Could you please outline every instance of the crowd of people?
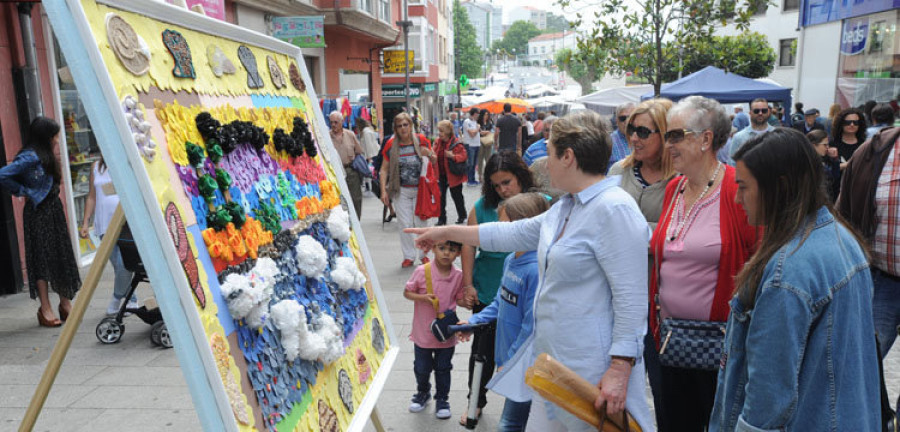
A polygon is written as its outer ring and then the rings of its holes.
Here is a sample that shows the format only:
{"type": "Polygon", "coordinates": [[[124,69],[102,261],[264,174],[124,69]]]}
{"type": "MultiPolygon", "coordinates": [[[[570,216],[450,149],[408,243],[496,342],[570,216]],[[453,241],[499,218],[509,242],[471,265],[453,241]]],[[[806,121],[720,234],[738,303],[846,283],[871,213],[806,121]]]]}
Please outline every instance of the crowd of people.
{"type": "MultiPolygon", "coordinates": [[[[524,387],[525,369],[546,352],[583,378],[599,387],[595,408],[611,415],[626,411],[645,431],[878,430],[882,425],[881,366],[900,325],[900,157],[894,157],[900,130],[892,126],[896,117],[888,103],[873,105],[868,115],[856,108],[832,109],[827,123],[816,120],[817,111],[803,111],[802,122],[791,127],[770,123],[778,109],[764,99],[753,99],[748,113],[730,117],[717,101],[694,95],[676,103],[661,98],[617,107],[612,123],[588,110],[561,117],[542,116],[540,132],[521,148],[522,130],[499,127],[503,115],[495,123],[478,110],[461,122],[458,130],[469,153],[497,144],[483,167],[470,163],[482,184],[482,196],[461,225],[404,228],[423,252],[461,245],[462,268],[454,304],[474,311],[468,322],[484,325],[474,333],[469,383],[480,414],[486,388],[506,398],[498,430],[593,430],[593,427],[524,387]],[[486,373],[481,382],[471,382],[475,355],[484,355],[486,373]],[[646,373],[653,397],[652,415],[644,391],[646,373]],[[518,210],[529,196],[529,211],[518,210]]],[[[428,399],[427,386],[420,385],[409,409],[420,412],[428,399]]],[[[435,318],[435,309],[416,306],[418,324],[435,318]]],[[[449,406],[444,399],[439,417],[449,417],[449,406]]],[[[470,341],[469,332],[458,335],[458,341],[470,341]]]]}
{"type": "MultiPolygon", "coordinates": [[[[832,106],[827,119],[819,120],[817,110],[796,105],[791,127],[782,126],[780,108],[759,97],[730,117],[717,101],[695,95],[675,102],[659,98],[617,107],[612,122],[591,111],[519,118],[508,104],[498,117],[477,108],[438,123],[434,141],[415,130],[412,117],[404,112],[391,119],[394,134],[380,143],[372,125],[361,122],[356,134],[345,128],[340,113],[329,114],[331,139],[340,157],[356,216],[361,215],[365,174],[354,166],[358,158],[377,167],[367,189],[381,197],[384,220],[399,219],[403,268],[415,267],[403,295],[415,303],[411,335],[417,388],[408,411],[421,412],[432,398],[430,376],[435,375],[435,415],[443,420],[452,416],[448,399],[455,344],[472,340],[468,382],[474,412],[463,412],[460,424],[480,416],[490,390],[506,398],[499,426],[500,431],[577,431],[597,429],[525,388],[525,369],[545,352],[600,389],[593,407],[611,416],[626,411],[643,430],[682,431],[785,430],[878,430],[883,426],[880,363],[892,347],[900,324],[900,174],[900,128],[893,127],[897,112],[891,104],[873,104],[862,109],[832,106]],[[472,310],[472,317],[458,324],[479,324],[478,330],[440,341],[430,329],[433,320],[458,306],[472,310]],[[418,188],[432,169],[441,194],[437,227],[418,215],[418,188]],[[463,185],[481,186],[481,195],[467,213],[463,185]],[[455,225],[446,210],[448,192],[455,206],[455,225]],[[652,391],[653,413],[645,396],[645,375],[652,391]],[[476,360],[484,365],[480,380],[472,379],[476,360]]],[[[66,319],[80,282],[58,193],[60,173],[54,153],[60,126],[43,116],[32,123],[26,147],[0,173],[0,186],[26,199],[24,225],[30,294],[41,301],[37,316],[41,326],[58,326],[66,319]],[[59,294],[58,319],[50,304],[49,289],[59,294]]],[[[94,165],[82,236],[103,235],[116,201],[103,160],[94,165]]],[[[116,285],[108,310],[120,308],[129,276],[113,253],[116,285]]]]}

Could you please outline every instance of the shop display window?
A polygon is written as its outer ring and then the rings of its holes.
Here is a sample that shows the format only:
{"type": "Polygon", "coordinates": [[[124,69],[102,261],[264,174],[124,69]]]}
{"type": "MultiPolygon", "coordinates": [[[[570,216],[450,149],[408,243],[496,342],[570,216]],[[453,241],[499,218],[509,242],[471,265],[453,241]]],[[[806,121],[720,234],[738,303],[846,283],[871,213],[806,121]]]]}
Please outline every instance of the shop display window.
{"type": "Polygon", "coordinates": [[[63,181],[68,182],[74,207],[74,212],[70,217],[74,216],[74,224],[70,223],[70,234],[78,240],[77,258],[84,263],[96,250],[99,241],[92,236],[86,239],[80,238],[76,229],[82,225],[86,200],[89,190],[92,163],[100,159],[101,154],[89,120],[78,91],[69,73],[65,57],[62,55],[54,36],[54,51],[59,89],[59,101],[62,113],[61,125],[64,132],[61,137],[60,145],[65,147],[65,152],[60,148],[61,162],[61,169],[63,173],[63,181]]]}
{"type": "Polygon", "coordinates": [[[869,100],[884,102],[897,99],[900,94],[900,40],[898,40],[897,28],[900,23],[897,9],[885,12],[847,19],[843,22],[836,96],[837,102],[844,106],[859,106],[869,100]]]}

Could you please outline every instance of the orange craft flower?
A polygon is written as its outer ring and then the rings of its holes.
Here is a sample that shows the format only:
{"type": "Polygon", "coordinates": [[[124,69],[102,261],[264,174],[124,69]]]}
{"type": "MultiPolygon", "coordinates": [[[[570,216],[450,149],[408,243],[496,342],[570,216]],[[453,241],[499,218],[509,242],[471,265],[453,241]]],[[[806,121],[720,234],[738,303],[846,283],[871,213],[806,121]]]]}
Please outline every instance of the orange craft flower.
{"type": "Polygon", "coordinates": [[[241,257],[247,254],[247,252],[241,232],[236,229],[233,223],[229,223],[226,227],[227,239],[227,243],[231,248],[235,256],[241,257]]]}

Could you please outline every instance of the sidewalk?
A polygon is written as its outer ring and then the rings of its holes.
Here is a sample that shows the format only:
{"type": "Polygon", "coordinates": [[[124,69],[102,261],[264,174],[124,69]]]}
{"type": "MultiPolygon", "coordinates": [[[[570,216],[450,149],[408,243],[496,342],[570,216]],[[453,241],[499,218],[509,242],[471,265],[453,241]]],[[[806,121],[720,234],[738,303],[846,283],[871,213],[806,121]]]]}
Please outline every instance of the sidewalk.
{"type": "MultiPolygon", "coordinates": [[[[126,330],[120,343],[113,345],[101,345],[94,335],[94,327],[103,318],[107,302],[112,291],[112,270],[107,269],[37,422],[34,431],[96,432],[117,431],[200,431],[200,425],[174,352],[153,346],[149,339],[150,327],[135,317],[125,318],[126,330]]],[[[408,413],[407,408],[414,386],[412,345],[407,339],[412,319],[412,303],[402,297],[403,286],[413,269],[400,269],[399,226],[396,220],[381,227],[381,203],[373,197],[364,197],[362,225],[378,275],[401,351],[378,403],[383,424],[388,431],[463,431],[457,422],[466,405],[468,359],[470,344],[458,344],[454,362],[450,399],[453,415],[450,420],[437,420],[434,416],[434,403],[430,402],[426,410],[417,414],[408,413]]],[[[27,293],[0,298],[0,431],[12,431],[18,428],[61,329],[38,328],[35,315],[39,303],[29,299],[27,293]]],[[[900,384],[900,349],[894,348],[885,362],[885,373],[891,400],[896,400],[900,384]]],[[[502,408],[502,397],[488,393],[489,401],[477,430],[495,431],[502,408]]],[[[480,189],[463,187],[469,209],[480,194],[480,189]]],[[[150,295],[150,285],[142,284],[138,289],[138,297],[142,299],[150,295]]],[[[449,220],[456,220],[454,210],[450,204],[449,220]]],[[[461,312],[461,318],[468,318],[468,312],[461,312]]],[[[365,430],[375,431],[370,423],[365,430]]]]}

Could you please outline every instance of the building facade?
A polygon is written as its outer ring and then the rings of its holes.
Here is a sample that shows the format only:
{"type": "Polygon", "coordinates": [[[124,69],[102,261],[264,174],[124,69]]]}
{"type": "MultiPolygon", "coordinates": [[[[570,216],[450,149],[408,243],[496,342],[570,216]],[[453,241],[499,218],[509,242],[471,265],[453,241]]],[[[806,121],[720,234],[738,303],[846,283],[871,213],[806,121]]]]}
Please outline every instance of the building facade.
{"type": "MultiPolygon", "coordinates": [[[[443,116],[443,98],[441,94],[441,82],[448,79],[453,57],[447,54],[452,50],[452,34],[441,34],[450,28],[446,21],[451,20],[451,3],[447,0],[408,0],[408,17],[412,24],[409,31],[409,50],[414,57],[410,64],[410,105],[420,132],[430,135],[434,133],[436,124],[443,116]]],[[[403,92],[405,84],[405,75],[402,70],[398,73],[385,73],[382,79],[382,92],[384,112],[383,123],[385,134],[392,134],[392,120],[395,115],[403,111],[405,104],[405,96],[403,92]]],[[[399,41],[387,50],[404,51],[402,36],[399,41]]]]}
{"type": "Polygon", "coordinates": [[[548,13],[546,11],[530,6],[525,6],[512,9],[509,14],[508,18],[510,23],[518,21],[525,21],[530,22],[536,26],[539,30],[545,30],[547,26],[547,17],[548,13]]]}
{"type": "Polygon", "coordinates": [[[558,51],[566,48],[575,50],[577,46],[577,33],[570,31],[556,33],[550,33],[537,36],[528,41],[528,51],[526,56],[517,60],[525,60],[532,63],[539,62],[541,65],[548,66],[554,63],[555,56],[558,51]]]}

